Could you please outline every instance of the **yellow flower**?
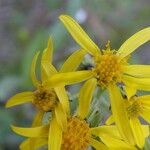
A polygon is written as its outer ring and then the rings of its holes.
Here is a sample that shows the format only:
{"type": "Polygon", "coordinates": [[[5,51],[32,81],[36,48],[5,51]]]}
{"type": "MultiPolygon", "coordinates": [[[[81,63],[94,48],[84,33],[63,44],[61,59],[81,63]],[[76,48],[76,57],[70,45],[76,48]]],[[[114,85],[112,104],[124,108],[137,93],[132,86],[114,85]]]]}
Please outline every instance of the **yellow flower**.
{"type": "MultiPolygon", "coordinates": [[[[129,98],[131,99],[125,99],[124,102],[124,106],[129,120],[130,124],[134,137],[135,140],[138,147],[143,148],[145,143],[145,137],[142,128],[142,124],[140,122],[139,117],[141,117],[146,121],[149,123],[150,123],[150,114],[149,116],[150,110],[150,95],[145,95],[143,96],[133,96],[129,98]]],[[[112,124],[114,121],[113,115],[112,115],[107,119],[106,124],[108,125],[112,124]]]]}
{"type": "Polygon", "coordinates": [[[125,86],[129,86],[131,87],[130,83],[132,82],[133,84],[132,86],[138,89],[145,90],[150,90],[150,66],[148,65],[130,65],[127,63],[128,57],[134,50],[146,42],[150,40],[150,27],[148,27],[138,32],[132,36],[126,41],[121,46],[118,51],[114,50],[111,49],[109,43],[106,45],[106,49],[104,50],[100,50],[97,45],[93,42],[80,26],[74,19],[69,16],[65,15],[60,15],[60,19],[78,44],[90,54],[92,55],[95,63],[95,65],[92,71],[92,72],[94,76],[97,80],[98,84],[103,87],[107,87],[112,83],[122,82],[127,85],[125,86]]]}
{"type": "MultiPolygon", "coordinates": [[[[32,81],[36,89],[35,91],[31,92],[25,92],[17,94],[9,99],[7,103],[6,102],[6,107],[10,107],[21,104],[25,103],[30,102],[39,109],[39,112],[37,113],[36,120],[42,120],[44,112],[54,111],[57,120],[60,125],[63,129],[66,129],[67,120],[67,116],[66,113],[69,113],[69,104],[68,97],[65,91],[64,85],[61,85],[53,87],[51,85],[45,86],[43,83],[49,78],[58,73],[54,66],[52,64],[53,45],[51,37],[50,39],[49,37],[47,48],[43,51],[41,61],[41,82],[37,80],[35,72],[36,64],[39,53],[39,52],[34,56],[31,67],[31,75],[32,81]]],[[[85,50],[79,49],[81,50],[78,50],[69,57],[63,65],[60,70],[60,72],[66,72],[71,71],[76,69],[82,60],[85,54],[85,50]],[[78,61],[74,61],[76,57],[79,57],[78,61]]],[[[37,124],[33,123],[36,124],[32,126],[34,126],[37,124]]]]}
{"type": "MultiPolygon", "coordinates": [[[[116,124],[122,137],[128,142],[134,145],[135,143],[129,122],[126,114],[124,117],[124,110],[122,110],[123,102],[119,96],[115,92],[117,89],[116,83],[122,83],[125,85],[125,89],[130,92],[136,91],[136,89],[143,90],[150,90],[150,65],[129,65],[127,62],[129,55],[137,48],[146,42],[150,40],[150,27],[144,29],[140,31],[135,34],[122,44],[118,51],[114,50],[112,51],[108,43],[106,50],[100,50],[97,45],[93,42],[76,21],[70,17],[66,15],[60,15],[60,19],[76,41],[82,48],[92,55],[95,63],[95,65],[92,70],[84,71],[79,71],[66,73],[58,74],[52,78],[47,80],[45,84],[51,83],[52,84],[54,80],[58,80],[59,77],[59,82],[57,83],[65,85],[66,84],[73,84],[88,79],[92,77],[97,79],[97,84],[100,86],[109,90],[110,97],[111,102],[112,112],[114,116],[116,124]]],[[[56,86],[56,81],[55,84],[56,86]]]]}
{"type": "MultiPolygon", "coordinates": [[[[133,146],[123,141],[116,127],[117,126],[101,126],[93,128],[92,127],[91,129],[89,124],[86,120],[86,118],[88,114],[90,105],[95,87],[96,87],[96,79],[89,79],[83,86],[80,91],[79,96],[79,105],[76,113],[72,116],[68,115],[67,125],[67,129],[66,131],[62,131],[58,124],[56,120],[55,115],[53,116],[51,121],[50,122],[50,127],[49,125],[45,125],[33,128],[21,128],[13,126],[12,127],[13,131],[21,135],[35,139],[35,145],[36,149],[47,144],[48,144],[48,149],[51,150],[86,150],[90,145],[98,150],[108,149],[113,150],[117,149],[126,150],[135,150],[137,149],[133,146]]],[[[29,144],[29,140],[28,140],[20,146],[20,148],[28,150],[29,144]]],[[[143,126],[144,133],[146,137],[148,132],[149,134],[149,130],[147,126],[143,126]]]]}
{"type": "MultiPolygon", "coordinates": [[[[113,125],[112,126],[108,126],[104,125],[106,126],[101,126],[94,128],[93,134],[95,132],[96,132],[102,140],[107,146],[107,148],[108,146],[110,150],[138,150],[140,149],[135,146],[133,146],[130,144],[125,142],[124,139],[123,140],[119,132],[118,131],[117,127],[113,125]],[[104,129],[106,131],[104,134],[104,129]],[[103,132],[100,131],[102,131],[103,129],[103,132]]],[[[149,136],[150,132],[149,130],[149,126],[147,125],[142,125],[142,130],[145,138],[149,136]]]]}

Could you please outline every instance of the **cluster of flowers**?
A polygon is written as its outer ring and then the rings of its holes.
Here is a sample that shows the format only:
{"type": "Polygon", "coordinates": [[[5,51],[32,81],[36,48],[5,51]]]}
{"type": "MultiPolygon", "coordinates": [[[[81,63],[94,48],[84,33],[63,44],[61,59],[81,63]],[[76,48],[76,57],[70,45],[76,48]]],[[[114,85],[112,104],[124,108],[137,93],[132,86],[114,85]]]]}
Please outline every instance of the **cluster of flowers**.
{"type": "Polygon", "coordinates": [[[82,47],[73,53],[65,62],[58,72],[52,64],[53,45],[51,37],[49,38],[47,48],[42,51],[41,64],[41,81],[37,81],[35,70],[39,52],[37,52],[33,59],[31,67],[31,77],[36,90],[33,92],[25,92],[17,94],[8,100],[6,107],[11,107],[15,105],[19,105],[30,101],[39,110],[36,115],[30,128],[24,128],[13,126],[11,126],[12,130],[17,133],[28,138],[20,144],[20,150],[32,150],[37,149],[47,144],[49,150],[85,150],[92,147],[98,150],[104,150],[108,149],[113,150],[133,150],[142,149],[144,146],[146,137],[150,134],[149,129],[149,125],[143,125],[138,118],[141,117],[148,123],[150,123],[150,95],[136,96],[137,89],[138,90],[150,91],[150,65],[129,65],[128,60],[129,56],[133,51],[146,42],[150,40],[150,26],[138,32],[132,36],[122,44],[118,51],[114,50],[111,50],[109,43],[106,45],[106,49],[100,50],[97,45],[93,42],[74,19],[66,15],[61,15],[60,19],[68,30],[77,43],[82,47]],[[97,87],[108,91],[110,98],[111,110],[112,114],[106,121],[106,125],[100,125],[92,128],[87,120],[87,118],[96,86],[97,87]],[[70,107],[68,95],[64,86],[81,82],[85,81],[79,92],[78,101],[78,109],[73,113],[70,112],[70,107]],[[94,62],[91,68],[87,70],[76,71],[78,67],[87,53],[91,55],[91,58],[94,62]],[[47,123],[43,123],[44,114],[50,111],[47,123]]]}

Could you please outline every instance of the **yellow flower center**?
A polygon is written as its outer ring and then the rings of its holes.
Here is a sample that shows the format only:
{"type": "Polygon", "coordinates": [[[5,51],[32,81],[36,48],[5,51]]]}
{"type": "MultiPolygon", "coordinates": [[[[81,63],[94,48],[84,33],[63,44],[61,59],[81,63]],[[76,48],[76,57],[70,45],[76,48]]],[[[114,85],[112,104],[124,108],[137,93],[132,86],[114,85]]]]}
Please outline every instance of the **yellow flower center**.
{"type": "Polygon", "coordinates": [[[90,129],[88,124],[87,124],[85,120],[80,120],[80,119],[76,117],[73,117],[68,119],[68,127],[67,131],[63,133],[63,138],[62,143],[61,150],[85,150],[87,149],[89,145],[90,135],[89,129],[90,129]]]}
{"type": "Polygon", "coordinates": [[[131,97],[133,98],[129,98],[131,99],[127,101],[126,105],[128,117],[131,118],[138,117],[142,111],[143,109],[142,103],[140,102],[136,96],[131,97]]]}
{"type": "Polygon", "coordinates": [[[117,52],[114,50],[110,50],[109,44],[107,48],[107,49],[103,51],[102,55],[97,54],[94,58],[95,64],[95,68],[94,66],[93,71],[98,81],[98,84],[103,87],[107,87],[109,83],[115,82],[119,82],[121,79],[121,75],[123,72],[123,66],[126,62],[126,60],[125,59],[121,60],[120,61],[119,55],[118,57],[115,53],[117,52]]]}
{"type": "Polygon", "coordinates": [[[58,99],[56,94],[54,90],[52,89],[46,89],[42,87],[39,88],[39,89],[34,92],[34,97],[33,104],[39,109],[46,112],[53,110],[57,104],[58,99]]]}

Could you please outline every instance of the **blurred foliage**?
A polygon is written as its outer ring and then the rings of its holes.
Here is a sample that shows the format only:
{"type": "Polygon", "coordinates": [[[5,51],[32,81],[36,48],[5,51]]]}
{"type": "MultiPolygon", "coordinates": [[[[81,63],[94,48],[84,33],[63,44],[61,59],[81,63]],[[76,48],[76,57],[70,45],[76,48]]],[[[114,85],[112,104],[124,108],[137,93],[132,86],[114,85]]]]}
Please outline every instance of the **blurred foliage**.
{"type": "MultiPolygon", "coordinates": [[[[78,48],[78,46],[67,32],[64,27],[59,21],[58,16],[65,13],[74,17],[80,22],[94,41],[103,49],[108,40],[110,40],[112,48],[117,49],[125,39],[137,31],[149,25],[150,1],[148,0],[132,0],[121,1],[119,0],[114,1],[110,0],[56,0],[19,0],[21,1],[13,0],[0,0],[0,150],[17,149],[17,144],[23,139],[10,131],[9,125],[13,123],[26,126],[30,124],[35,110],[29,105],[15,107],[14,109],[6,110],[4,107],[6,100],[11,96],[19,92],[32,89],[32,86],[30,76],[30,67],[33,56],[37,50],[43,50],[46,46],[48,36],[51,35],[54,41],[54,48],[55,52],[54,57],[54,63],[58,68],[71,52],[78,48]]],[[[103,123],[108,115],[109,107],[107,93],[104,94],[107,95],[97,101],[93,100],[93,105],[97,105],[96,110],[91,110],[89,118],[92,119],[92,114],[96,113],[97,120],[103,123]],[[99,110],[97,106],[101,106],[102,110],[99,110]]],[[[149,56],[150,56],[150,52],[147,45],[139,48],[130,63],[136,62],[143,63],[150,63],[149,56]]],[[[77,105],[77,99],[76,94],[72,96],[74,100],[71,104],[73,106],[77,105]]],[[[148,140],[144,150],[150,150],[150,143],[148,140]]],[[[79,86],[75,86],[71,93],[77,92],[79,86]]]]}

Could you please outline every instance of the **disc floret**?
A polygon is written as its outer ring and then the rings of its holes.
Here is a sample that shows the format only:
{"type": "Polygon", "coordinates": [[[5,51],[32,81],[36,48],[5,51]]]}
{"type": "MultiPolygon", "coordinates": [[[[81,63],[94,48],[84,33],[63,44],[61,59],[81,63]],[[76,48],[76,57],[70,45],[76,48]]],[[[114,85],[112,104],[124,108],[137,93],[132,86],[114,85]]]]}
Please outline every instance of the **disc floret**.
{"type": "Polygon", "coordinates": [[[103,87],[107,87],[109,83],[116,82],[122,81],[121,80],[121,76],[123,72],[123,65],[127,62],[124,59],[122,60],[121,61],[118,55],[116,55],[116,51],[114,50],[110,50],[110,46],[108,46],[106,50],[102,50],[102,54],[100,56],[99,54],[95,55],[94,60],[95,64],[95,68],[94,66],[93,71],[98,81],[98,84],[103,87]]]}
{"type": "Polygon", "coordinates": [[[45,112],[52,111],[55,107],[57,105],[58,99],[56,94],[54,90],[52,89],[47,89],[41,86],[42,87],[40,87],[34,92],[34,96],[33,103],[37,108],[45,112]]]}
{"type": "Polygon", "coordinates": [[[143,107],[141,101],[140,102],[137,96],[134,96],[132,97],[127,101],[126,105],[127,113],[129,118],[133,118],[138,117],[141,113],[143,109],[143,107]]]}
{"type": "Polygon", "coordinates": [[[61,149],[64,150],[86,150],[89,145],[90,138],[90,134],[89,130],[90,130],[89,126],[86,122],[86,121],[76,117],[72,117],[68,119],[68,127],[67,131],[63,133],[63,139],[61,149]]]}

